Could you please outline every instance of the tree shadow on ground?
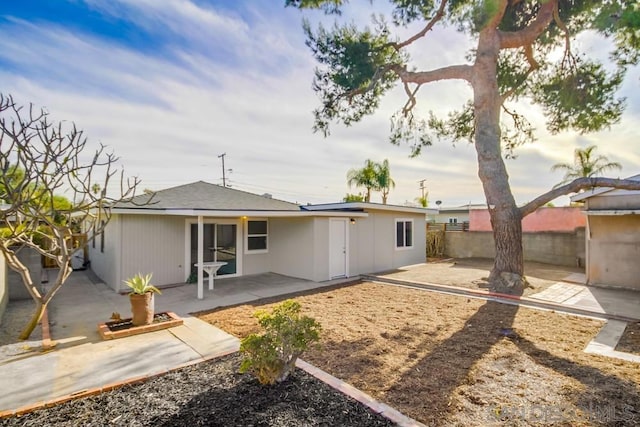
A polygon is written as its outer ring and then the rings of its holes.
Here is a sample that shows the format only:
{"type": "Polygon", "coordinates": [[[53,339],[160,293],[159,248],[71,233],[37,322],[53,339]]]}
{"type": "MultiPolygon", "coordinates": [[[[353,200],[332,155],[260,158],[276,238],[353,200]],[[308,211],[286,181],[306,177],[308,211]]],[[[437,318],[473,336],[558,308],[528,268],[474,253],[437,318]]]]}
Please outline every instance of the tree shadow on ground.
{"type": "Polygon", "coordinates": [[[464,326],[434,348],[424,357],[414,363],[386,393],[386,400],[408,415],[423,414],[420,421],[429,424],[439,424],[446,418],[453,402],[453,393],[458,386],[466,383],[470,372],[478,361],[498,342],[504,338],[505,331],[509,331],[518,310],[519,306],[487,302],[465,322],[464,326]],[[428,418],[423,417],[426,412],[428,418]]]}
{"type": "MultiPolygon", "coordinates": [[[[537,364],[551,369],[563,375],[577,380],[584,386],[580,389],[571,389],[568,398],[573,401],[579,413],[574,408],[553,408],[556,413],[560,409],[561,413],[555,414],[565,422],[589,422],[594,425],[640,426],[640,388],[638,384],[604,372],[596,368],[582,364],[553,354],[536,346],[533,342],[519,335],[514,335],[511,339],[521,351],[533,359],[537,364]]],[[[616,360],[611,360],[612,365],[616,360]]]]}

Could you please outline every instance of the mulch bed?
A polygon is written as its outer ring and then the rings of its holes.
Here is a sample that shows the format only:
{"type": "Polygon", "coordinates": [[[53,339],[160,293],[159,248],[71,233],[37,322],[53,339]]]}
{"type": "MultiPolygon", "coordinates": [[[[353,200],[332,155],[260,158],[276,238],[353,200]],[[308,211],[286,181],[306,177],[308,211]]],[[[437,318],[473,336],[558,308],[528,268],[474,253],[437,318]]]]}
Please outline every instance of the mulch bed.
{"type": "MultiPolygon", "coordinates": [[[[134,328],[131,317],[126,319],[117,320],[106,322],[105,324],[109,329],[109,331],[114,332],[127,329],[134,328]]],[[[167,322],[173,320],[168,314],[164,313],[155,313],[152,324],[167,322]]]]}
{"type": "Polygon", "coordinates": [[[640,355],[640,321],[635,323],[629,323],[626,328],[621,338],[616,347],[616,350],[619,351],[640,355]]]}
{"type": "Polygon", "coordinates": [[[1,426],[98,426],[115,425],[124,426],[343,426],[393,426],[393,423],[299,369],[295,370],[284,383],[273,386],[262,386],[250,375],[237,373],[241,359],[238,353],[188,367],[146,381],[97,395],[72,401],[46,409],[38,410],[22,416],[0,420],[1,426]]]}

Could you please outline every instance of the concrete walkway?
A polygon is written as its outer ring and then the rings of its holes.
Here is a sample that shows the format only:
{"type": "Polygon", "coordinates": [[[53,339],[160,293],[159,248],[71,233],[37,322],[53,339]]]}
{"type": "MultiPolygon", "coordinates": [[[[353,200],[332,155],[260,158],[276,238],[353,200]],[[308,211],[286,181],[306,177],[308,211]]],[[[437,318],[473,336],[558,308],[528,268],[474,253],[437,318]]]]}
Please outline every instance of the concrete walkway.
{"type": "MultiPolygon", "coordinates": [[[[597,315],[599,314],[604,315],[609,318],[624,318],[632,320],[640,320],[640,292],[630,290],[612,289],[587,286],[583,284],[569,283],[581,279],[574,274],[566,279],[566,281],[556,283],[539,293],[531,295],[530,298],[550,302],[571,308],[575,308],[592,312],[597,315]]],[[[584,283],[584,275],[581,282],[584,283]]]]}
{"type": "Polygon", "coordinates": [[[569,313],[606,319],[616,319],[624,321],[640,321],[640,291],[591,287],[584,285],[585,279],[584,274],[571,273],[562,280],[551,285],[543,291],[526,296],[515,296],[496,294],[480,288],[445,285],[424,280],[420,273],[426,264],[414,265],[394,271],[362,276],[364,279],[400,285],[413,286],[431,290],[461,295],[474,296],[487,299],[498,300],[535,308],[565,311],[569,313]]]}
{"type": "Polygon", "coordinates": [[[12,346],[19,351],[0,352],[0,416],[39,406],[43,403],[94,393],[120,385],[133,379],[141,379],[184,366],[224,355],[239,350],[239,340],[215,327],[187,314],[219,307],[244,303],[264,298],[334,285],[341,281],[319,283],[271,274],[217,280],[213,291],[205,290],[205,299],[197,300],[195,284],[166,288],[155,299],[155,312],[172,311],[184,318],[184,324],[170,329],[113,340],[103,341],[97,331],[97,325],[108,320],[113,312],[119,312],[123,318],[130,316],[129,297],[114,292],[87,270],[73,273],[52,301],[48,311],[51,338],[57,345],[48,351],[22,344],[12,346]]]}
{"type": "Polygon", "coordinates": [[[236,351],[239,346],[239,340],[194,317],[186,317],[183,325],[170,329],[114,340],[95,342],[86,342],[80,345],[57,349],[30,357],[9,360],[0,364],[0,376],[2,383],[0,394],[0,413],[40,406],[43,403],[81,394],[86,395],[112,388],[135,379],[141,379],[189,364],[206,360],[236,351]]]}

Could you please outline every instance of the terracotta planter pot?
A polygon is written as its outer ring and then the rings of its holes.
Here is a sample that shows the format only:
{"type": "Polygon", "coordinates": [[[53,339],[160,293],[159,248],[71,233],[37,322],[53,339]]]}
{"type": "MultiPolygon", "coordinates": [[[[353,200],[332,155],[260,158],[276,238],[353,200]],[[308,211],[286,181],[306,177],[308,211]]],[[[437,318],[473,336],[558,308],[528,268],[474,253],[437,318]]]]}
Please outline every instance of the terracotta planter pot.
{"type": "Polygon", "coordinates": [[[138,294],[131,294],[130,298],[132,314],[132,324],[135,326],[147,325],[152,323],[154,315],[154,309],[153,292],[148,292],[142,295],[138,294]]]}

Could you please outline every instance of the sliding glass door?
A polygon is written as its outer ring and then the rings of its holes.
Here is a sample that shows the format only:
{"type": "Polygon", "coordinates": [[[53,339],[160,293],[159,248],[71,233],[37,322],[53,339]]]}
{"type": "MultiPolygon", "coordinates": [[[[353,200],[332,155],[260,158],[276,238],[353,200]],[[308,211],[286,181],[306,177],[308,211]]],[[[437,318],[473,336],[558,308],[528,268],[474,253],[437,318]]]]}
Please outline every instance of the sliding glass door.
{"type": "MultiPolygon", "coordinates": [[[[219,261],[228,263],[217,271],[217,275],[221,276],[235,274],[237,273],[237,224],[225,224],[205,223],[203,226],[203,258],[204,262],[214,262],[219,261]]],[[[190,226],[190,262],[192,276],[197,270],[194,264],[198,263],[198,225],[193,223],[190,226]]]]}

